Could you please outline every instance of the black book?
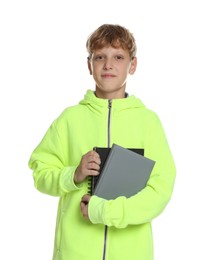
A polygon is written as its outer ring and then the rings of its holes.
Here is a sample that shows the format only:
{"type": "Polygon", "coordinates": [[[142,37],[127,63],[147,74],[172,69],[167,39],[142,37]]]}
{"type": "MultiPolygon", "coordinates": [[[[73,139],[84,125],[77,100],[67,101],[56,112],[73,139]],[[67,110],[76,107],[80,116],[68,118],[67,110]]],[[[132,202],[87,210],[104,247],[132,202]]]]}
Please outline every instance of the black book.
{"type": "Polygon", "coordinates": [[[100,172],[99,176],[90,176],[90,194],[95,195],[107,199],[114,199],[119,196],[124,196],[129,197],[135,194],[139,191],[144,188],[146,184],[155,163],[154,161],[144,157],[144,149],[139,149],[133,148],[127,149],[117,145],[113,144],[112,148],[95,147],[94,150],[99,153],[101,159],[100,172]]]}

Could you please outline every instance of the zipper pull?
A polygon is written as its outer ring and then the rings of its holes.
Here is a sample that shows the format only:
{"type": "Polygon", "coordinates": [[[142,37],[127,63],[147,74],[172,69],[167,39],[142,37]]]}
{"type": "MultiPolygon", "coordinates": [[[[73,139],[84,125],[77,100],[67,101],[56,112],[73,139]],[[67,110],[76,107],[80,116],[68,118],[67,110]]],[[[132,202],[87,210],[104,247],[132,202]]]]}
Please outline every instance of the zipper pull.
{"type": "Polygon", "coordinates": [[[112,100],[110,98],[108,101],[108,108],[110,109],[112,106],[112,100]]]}

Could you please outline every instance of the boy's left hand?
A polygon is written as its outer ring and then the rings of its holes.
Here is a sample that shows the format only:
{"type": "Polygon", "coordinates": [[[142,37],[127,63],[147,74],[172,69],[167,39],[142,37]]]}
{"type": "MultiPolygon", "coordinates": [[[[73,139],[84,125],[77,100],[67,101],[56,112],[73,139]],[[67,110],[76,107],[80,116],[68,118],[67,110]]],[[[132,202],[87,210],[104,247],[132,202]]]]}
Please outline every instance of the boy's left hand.
{"type": "Polygon", "coordinates": [[[87,194],[83,196],[80,204],[80,208],[84,218],[88,220],[89,220],[88,211],[88,204],[91,198],[91,196],[87,194]]]}

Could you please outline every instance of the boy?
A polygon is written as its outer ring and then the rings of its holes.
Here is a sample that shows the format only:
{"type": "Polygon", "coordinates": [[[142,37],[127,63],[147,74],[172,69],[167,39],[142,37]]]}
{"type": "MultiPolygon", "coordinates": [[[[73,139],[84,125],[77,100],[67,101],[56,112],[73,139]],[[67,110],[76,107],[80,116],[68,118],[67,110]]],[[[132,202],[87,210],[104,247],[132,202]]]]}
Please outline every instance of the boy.
{"type": "Polygon", "coordinates": [[[139,99],[126,93],[126,82],[128,74],[134,74],[137,64],[135,39],[127,29],[118,25],[105,24],[101,26],[88,38],[86,46],[89,54],[88,59],[88,68],[95,81],[95,91],[88,90],[83,100],[77,105],[66,109],[53,123],[40,143],[33,152],[28,165],[33,171],[33,175],[36,188],[44,193],[60,197],[57,219],[53,260],[100,260],[104,259],[109,260],[153,260],[153,245],[151,225],[151,221],[162,212],[170,199],[174,185],[175,173],[175,168],[172,156],[161,124],[157,115],[145,107],[139,99]],[[143,148],[145,156],[156,162],[146,187],[141,191],[130,198],[120,197],[114,200],[105,200],[96,196],[87,195],[88,187],[88,176],[98,175],[101,161],[98,154],[92,150],[94,146],[109,147],[114,143],[127,148],[143,148]]]}

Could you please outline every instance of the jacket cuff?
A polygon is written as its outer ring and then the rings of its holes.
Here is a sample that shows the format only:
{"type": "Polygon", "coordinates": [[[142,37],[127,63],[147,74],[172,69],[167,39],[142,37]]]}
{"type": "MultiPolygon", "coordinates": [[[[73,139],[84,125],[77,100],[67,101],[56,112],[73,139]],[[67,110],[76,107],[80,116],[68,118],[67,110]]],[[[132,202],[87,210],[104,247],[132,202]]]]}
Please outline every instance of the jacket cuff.
{"type": "Polygon", "coordinates": [[[91,223],[96,224],[104,224],[104,220],[103,215],[104,217],[104,212],[105,204],[107,200],[101,198],[94,195],[90,199],[88,207],[88,212],[89,218],[91,222],[91,223]]]}
{"type": "Polygon", "coordinates": [[[65,167],[62,172],[60,180],[60,185],[61,189],[65,192],[69,192],[71,191],[78,190],[80,189],[82,184],[75,184],[73,181],[74,177],[73,179],[75,173],[76,167],[72,166],[73,167],[65,167]]]}

